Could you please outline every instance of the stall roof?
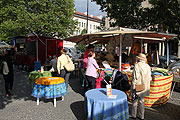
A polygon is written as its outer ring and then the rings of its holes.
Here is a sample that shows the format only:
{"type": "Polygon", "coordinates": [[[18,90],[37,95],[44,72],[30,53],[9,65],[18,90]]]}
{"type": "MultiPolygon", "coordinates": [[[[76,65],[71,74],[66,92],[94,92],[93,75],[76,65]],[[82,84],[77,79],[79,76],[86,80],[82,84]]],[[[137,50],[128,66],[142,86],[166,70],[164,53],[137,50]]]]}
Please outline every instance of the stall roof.
{"type": "Polygon", "coordinates": [[[11,45],[10,45],[3,41],[4,42],[0,42],[0,48],[11,48],[11,45]]]}
{"type": "MultiPolygon", "coordinates": [[[[66,41],[74,42],[78,44],[87,44],[102,43],[102,44],[106,43],[110,40],[119,38],[119,35],[122,34],[127,36],[131,36],[132,39],[141,39],[145,41],[143,42],[155,42],[164,41],[175,37],[178,35],[172,34],[161,33],[146,31],[141,31],[136,29],[132,29],[119,27],[120,28],[116,29],[105,31],[89,34],[87,34],[71,37],[64,39],[66,41]]],[[[125,38],[124,40],[126,40],[125,38]]]]}

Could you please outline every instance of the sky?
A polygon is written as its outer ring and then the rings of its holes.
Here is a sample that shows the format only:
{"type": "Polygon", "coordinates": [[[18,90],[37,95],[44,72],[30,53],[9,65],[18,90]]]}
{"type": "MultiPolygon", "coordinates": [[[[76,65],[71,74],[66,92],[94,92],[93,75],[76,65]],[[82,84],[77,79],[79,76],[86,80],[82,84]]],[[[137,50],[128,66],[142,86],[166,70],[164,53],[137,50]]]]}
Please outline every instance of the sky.
{"type": "MultiPolygon", "coordinates": [[[[90,15],[96,16],[99,15],[103,15],[104,17],[105,13],[103,13],[100,9],[99,11],[100,7],[100,6],[95,3],[97,2],[91,2],[91,0],[89,0],[89,6],[89,10],[88,10],[90,15]]],[[[81,12],[83,13],[87,11],[87,2],[88,0],[73,0],[75,1],[75,5],[76,11],[81,12]]]]}

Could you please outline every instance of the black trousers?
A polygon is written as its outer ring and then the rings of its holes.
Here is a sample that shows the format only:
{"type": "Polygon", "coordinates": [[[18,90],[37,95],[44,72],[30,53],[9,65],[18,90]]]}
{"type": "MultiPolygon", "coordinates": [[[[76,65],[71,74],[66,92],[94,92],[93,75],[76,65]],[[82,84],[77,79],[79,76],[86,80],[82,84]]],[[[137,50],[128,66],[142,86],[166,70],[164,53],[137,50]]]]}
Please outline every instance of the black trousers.
{"type": "Polygon", "coordinates": [[[3,75],[3,77],[5,81],[5,88],[6,94],[11,94],[12,89],[13,85],[14,78],[13,74],[9,74],[7,75],[3,75]]]}
{"type": "Polygon", "coordinates": [[[56,72],[52,72],[51,75],[52,73],[52,77],[58,77],[58,73],[56,72]]]}
{"type": "Polygon", "coordinates": [[[96,78],[92,77],[93,76],[88,76],[86,75],[87,82],[88,84],[88,88],[93,89],[96,87],[96,78]]]}

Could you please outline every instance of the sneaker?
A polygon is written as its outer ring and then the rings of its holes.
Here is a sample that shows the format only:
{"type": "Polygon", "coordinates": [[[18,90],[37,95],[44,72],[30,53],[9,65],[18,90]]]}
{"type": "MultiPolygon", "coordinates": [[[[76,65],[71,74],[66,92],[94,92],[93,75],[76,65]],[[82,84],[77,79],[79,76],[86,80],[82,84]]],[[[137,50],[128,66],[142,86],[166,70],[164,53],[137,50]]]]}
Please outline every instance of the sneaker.
{"type": "Polygon", "coordinates": [[[136,117],[140,120],[145,120],[140,118],[141,117],[136,117]]]}

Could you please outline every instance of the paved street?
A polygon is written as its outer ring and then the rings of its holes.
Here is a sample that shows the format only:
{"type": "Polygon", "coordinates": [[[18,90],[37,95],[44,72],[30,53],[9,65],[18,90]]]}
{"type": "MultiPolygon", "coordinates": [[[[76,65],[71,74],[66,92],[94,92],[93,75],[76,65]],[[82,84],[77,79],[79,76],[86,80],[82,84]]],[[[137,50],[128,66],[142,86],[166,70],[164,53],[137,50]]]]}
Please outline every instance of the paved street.
{"type": "MultiPolygon", "coordinates": [[[[80,85],[79,78],[74,78],[72,75],[70,81],[70,86],[68,89],[68,93],[65,97],[65,101],[61,101],[61,99],[57,99],[57,108],[53,107],[53,99],[45,100],[47,99],[40,99],[40,104],[38,107],[36,104],[36,100],[35,98],[31,96],[32,88],[32,87],[28,82],[28,73],[24,71],[20,70],[15,67],[15,77],[13,91],[13,97],[11,98],[7,98],[5,97],[4,82],[2,75],[0,75],[0,120],[85,120],[84,115],[84,99],[80,85]]],[[[175,100],[170,100],[167,104],[160,107],[152,108],[146,108],[145,115],[145,120],[179,120],[180,118],[180,100],[178,100],[174,99],[175,100]]],[[[178,92],[174,92],[173,94],[173,98],[178,98],[180,99],[180,93],[178,92]]],[[[129,103],[129,107],[131,107],[131,103],[129,103]]]]}

